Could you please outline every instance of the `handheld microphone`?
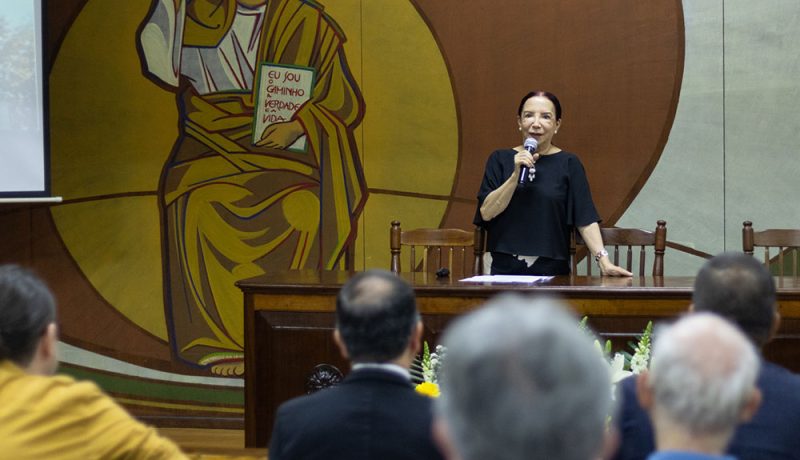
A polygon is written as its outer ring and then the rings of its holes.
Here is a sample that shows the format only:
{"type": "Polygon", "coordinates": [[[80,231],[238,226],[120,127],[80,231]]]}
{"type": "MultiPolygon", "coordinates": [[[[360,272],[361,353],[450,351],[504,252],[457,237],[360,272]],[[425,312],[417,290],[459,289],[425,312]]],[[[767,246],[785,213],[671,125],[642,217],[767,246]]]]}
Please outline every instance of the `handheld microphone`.
{"type": "MultiPolygon", "coordinates": [[[[533,180],[536,170],[534,165],[530,167],[523,166],[520,172],[519,184],[524,184],[533,180]]],[[[523,146],[525,150],[532,154],[533,154],[538,146],[538,142],[535,138],[529,137],[525,141],[523,146]]]]}

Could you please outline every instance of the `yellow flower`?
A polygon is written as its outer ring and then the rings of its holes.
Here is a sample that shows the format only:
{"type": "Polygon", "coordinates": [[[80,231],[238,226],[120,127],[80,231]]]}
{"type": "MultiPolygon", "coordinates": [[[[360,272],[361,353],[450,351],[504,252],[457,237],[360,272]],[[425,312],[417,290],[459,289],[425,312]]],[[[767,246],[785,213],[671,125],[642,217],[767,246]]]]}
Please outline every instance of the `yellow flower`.
{"type": "Polygon", "coordinates": [[[415,387],[416,391],[421,394],[431,397],[435,398],[440,396],[440,393],[438,384],[429,382],[422,382],[415,387]]]}

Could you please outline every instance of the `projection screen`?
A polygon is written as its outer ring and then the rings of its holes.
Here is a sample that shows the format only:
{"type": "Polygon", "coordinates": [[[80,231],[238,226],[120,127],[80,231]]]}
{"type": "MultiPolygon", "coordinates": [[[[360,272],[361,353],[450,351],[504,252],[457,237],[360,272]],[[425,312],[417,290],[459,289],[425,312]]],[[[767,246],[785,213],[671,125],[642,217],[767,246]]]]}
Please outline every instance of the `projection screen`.
{"type": "Polygon", "coordinates": [[[23,201],[28,197],[33,201],[50,197],[49,174],[49,159],[47,133],[47,90],[43,69],[42,0],[0,0],[0,199],[16,198],[23,201]]]}

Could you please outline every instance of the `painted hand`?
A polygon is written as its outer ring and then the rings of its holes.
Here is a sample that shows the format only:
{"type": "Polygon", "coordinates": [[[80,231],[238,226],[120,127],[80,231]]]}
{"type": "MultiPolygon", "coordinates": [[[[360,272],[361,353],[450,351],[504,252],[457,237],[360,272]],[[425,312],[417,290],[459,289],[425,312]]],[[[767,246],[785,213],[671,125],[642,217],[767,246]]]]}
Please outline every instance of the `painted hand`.
{"type": "Polygon", "coordinates": [[[256,143],[257,146],[271,148],[284,149],[296,141],[296,139],[305,133],[300,122],[296,120],[291,121],[276,123],[269,126],[264,130],[260,141],[256,143]]]}

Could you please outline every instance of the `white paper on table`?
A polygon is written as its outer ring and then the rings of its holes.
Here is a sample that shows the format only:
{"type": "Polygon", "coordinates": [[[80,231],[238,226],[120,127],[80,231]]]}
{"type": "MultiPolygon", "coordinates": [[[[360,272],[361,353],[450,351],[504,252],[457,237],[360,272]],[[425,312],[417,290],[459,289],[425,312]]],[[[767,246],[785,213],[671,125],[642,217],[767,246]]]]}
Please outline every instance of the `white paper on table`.
{"type": "Polygon", "coordinates": [[[482,275],[476,276],[459,280],[461,282],[488,283],[509,283],[532,284],[542,283],[551,280],[554,276],[535,276],[513,275],[482,275]]]}

